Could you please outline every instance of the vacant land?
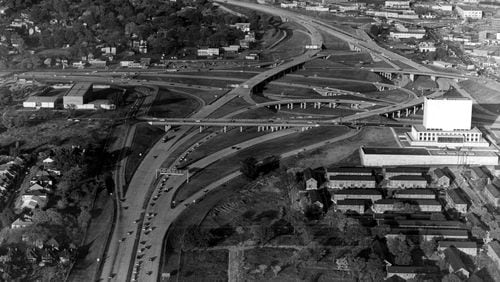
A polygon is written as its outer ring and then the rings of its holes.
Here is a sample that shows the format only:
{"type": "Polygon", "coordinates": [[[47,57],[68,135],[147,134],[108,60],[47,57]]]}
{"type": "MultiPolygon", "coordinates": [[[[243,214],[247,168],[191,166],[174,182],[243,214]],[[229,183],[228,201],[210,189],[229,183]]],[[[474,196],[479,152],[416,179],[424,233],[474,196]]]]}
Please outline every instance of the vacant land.
{"type": "Polygon", "coordinates": [[[328,127],[314,128],[304,132],[293,133],[287,136],[274,139],[263,144],[259,144],[246,149],[243,149],[237,153],[228,157],[224,158],[217,162],[205,168],[200,172],[194,175],[189,182],[180,187],[176,195],[176,200],[179,202],[187,198],[209,184],[215,181],[221,177],[221,171],[225,175],[238,170],[240,166],[240,161],[249,157],[253,157],[260,159],[273,155],[279,155],[285,152],[305,146],[314,143],[340,136],[348,131],[347,127],[334,126],[328,127]]]}
{"type": "Polygon", "coordinates": [[[490,87],[500,87],[500,86],[491,84],[481,83],[474,80],[468,80],[459,83],[460,86],[466,91],[483,107],[492,112],[498,113],[500,105],[500,97],[498,94],[498,88],[495,89],[490,87]]]}
{"type": "Polygon", "coordinates": [[[221,118],[237,110],[242,109],[249,106],[249,104],[242,98],[236,98],[234,99],[233,99],[211,114],[210,113],[209,118],[221,118]]]}
{"type": "Polygon", "coordinates": [[[382,82],[383,80],[379,75],[369,71],[357,69],[321,69],[312,67],[308,69],[306,65],[306,68],[298,71],[297,70],[296,74],[306,75],[309,77],[313,76],[324,77],[328,77],[350,79],[355,80],[375,82],[382,82]]]}
{"type": "Polygon", "coordinates": [[[406,101],[412,97],[414,97],[410,94],[397,89],[392,90],[378,91],[374,92],[364,93],[366,95],[373,98],[382,99],[392,101],[396,103],[398,103],[406,101]]]}
{"type": "Polygon", "coordinates": [[[162,81],[176,83],[180,83],[185,84],[189,86],[195,85],[199,85],[215,87],[224,88],[228,87],[229,83],[230,84],[238,83],[245,80],[243,79],[235,78],[230,81],[223,79],[224,78],[219,79],[199,77],[188,78],[182,77],[161,77],[160,80],[162,81]]]}
{"type": "Polygon", "coordinates": [[[359,153],[358,151],[361,146],[398,147],[397,143],[390,129],[391,128],[379,127],[364,127],[358,135],[339,142],[333,143],[312,151],[303,153],[294,157],[289,158],[282,161],[286,166],[300,168],[304,169],[310,167],[314,167],[327,166],[340,163],[348,165],[360,165],[359,153]]]}
{"type": "Polygon", "coordinates": [[[225,250],[210,250],[208,251],[190,251],[182,253],[181,260],[180,273],[178,281],[190,281],[194,282],[203,281],[227,281],[227,274],[228,252],[225,250]]]}
{"type": "Polygon", "coordinates": [[[309,44],[310,40],[309,35],[305,31],[288,29],[287,32],[287,38],[270,51],[264,51],[261,57],[265,60],[273,60],[284,59],[296,56],[302,54],[305,50],[305,45],[309,44]]]}
{"type": "Polygon", "coordinates": [[[125,169],[125,179],[127,183],[130,181],[135,171],[144,157],[152,146],[165,134],[164,130],[158,127],[155,127],[145,123],[142,123],[137,125],[133,139],[132,144],[128,152],[128,158],[125,169]]]}
{"type": "Polygon", "coordinates": [[[151,117],[165,118],[169,118],[186,117],[192,113],[201,106],[200,102],[194,98],[180,93],[171,91],[164,89],[160,89],[157,95],[156,99],[153,103],[148,113],[151,117]]]}

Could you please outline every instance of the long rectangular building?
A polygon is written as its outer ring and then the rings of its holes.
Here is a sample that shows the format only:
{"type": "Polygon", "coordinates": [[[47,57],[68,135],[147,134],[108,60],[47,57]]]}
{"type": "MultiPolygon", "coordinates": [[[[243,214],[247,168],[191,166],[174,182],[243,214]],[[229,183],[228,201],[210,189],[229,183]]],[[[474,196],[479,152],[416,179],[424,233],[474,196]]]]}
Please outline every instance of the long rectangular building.
{"type": "Polygon", "coordinates": [[[93,84],[90,82],[80,82],[74,84],[63,97],[63,104],[65,108],[71,107],[71,105],[76,106],[76,107],[81,106],[85,104],[89,101],[93,91],[93,84]]]}
{"type": "Polygon", "coordinates": [[[360,153],[361,161],[364,166],[410,166],[433,165],[437,166],[454,165],[498,165],[498,156],[494,151],[476,150],[454,150],[438,149],[414,148],[384,147],[360,147],[360,153]]]}

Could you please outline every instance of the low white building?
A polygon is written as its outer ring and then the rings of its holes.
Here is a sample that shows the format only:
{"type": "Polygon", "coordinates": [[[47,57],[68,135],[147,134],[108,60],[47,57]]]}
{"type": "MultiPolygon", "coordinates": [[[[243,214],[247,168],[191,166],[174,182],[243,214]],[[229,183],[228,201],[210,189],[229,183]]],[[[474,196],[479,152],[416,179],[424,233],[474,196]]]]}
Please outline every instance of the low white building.
{"type": "Polygon", "coordinates": [[[385,1],[385,8],[392,9],[409,9],[410,7],[410,1],[392,0],[389,0],[385,1]]]}
{"type": "Polygon", "coordinates": [[[197,50],[197,55],[200,57],[204,57],[219,56],[220,52],[220,49],[218,48],[201,48],[197,50]]]}
{"type": "Polygon", "coordinates": [[[419,30],[415,30],[415,31],[410,30],[406,32],[394,31],[390,31],[389,36],[390,38],[397,39],[411,39],[409,38],[421,39],[425,36],[426,32],[424,31],[419,30]]]}
{"type": "Polygon", "coordinates": [[[61,99],[57,96],[31,96],[23,102],[23,107],[26,108],[55,108],[56,102],[61,99]]]}
{"type": "Polygon", "coordinates": [[[468,19],[481,19],[483,15],[483,14],[482,10],[477,7],[469,6],[463,6],[457,5],[455,8],[455,9],[457,13],[461,18],[468,19]]]}
{"type": "Polygon", "coordinates": [[[428,42],[420,42],[418,45],[419,51],[423,53],[431,52],[435,52],[436,50],[436,46],[435,48],[434,42],[426,41],[428,42]]]}

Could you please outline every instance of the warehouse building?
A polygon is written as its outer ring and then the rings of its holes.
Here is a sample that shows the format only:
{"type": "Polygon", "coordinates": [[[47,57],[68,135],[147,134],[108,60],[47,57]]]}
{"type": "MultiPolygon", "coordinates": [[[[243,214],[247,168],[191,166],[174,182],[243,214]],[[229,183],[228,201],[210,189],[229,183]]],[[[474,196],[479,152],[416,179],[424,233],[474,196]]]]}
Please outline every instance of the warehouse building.
{"type": "Polygon", "coordinates": [[[436,195],[433,189],[429,189],[425,188],[422,189],[418,188],[411,188],[402,190],[396,192],[393,197],[395,198],[404,199],[435,199],[436,195]]]}
{"type": "Polygon", "coordinates": [[[74,84],[68,91],[63,98],[63,104],[65,108],[72,107],[72,105],[77,108],[83,107],[83,105],[90,101],[93,91],[93,84],[89,82],[80,82],[74,84]]]}
{"type": "Polygon", "coordinates": [[[57,102],[61,99],[57,96],[31,96],[23,102],[23,107],[26,108],[51,108],[51,109],[55,108],[57,102]]]}
{"type": "Polygon", "coordinates": [[[366,166],[396,166],[427,165],[431,166],[466,165],[484,165],[493,166],[498,165],[498,156],[494,151],[480,150],[463,150],[417,148],[383,147],[360,147],[360,153],[362,164],[366,166]]]}
{"type": "Polygon", "coordinates": [[[366,188],[376,188],[376,180],[374,176],[368,175],[336,175],[328,177],[328,188],[335,189],[353,188],[357,187],[366,188]]]}
{"type": "Polygon", "coordinates": [[[424,176],[418,175],[397,175],[389,178],[387,182],[387,188],[425,188],[427,185],[427,180],[424,176]]]}

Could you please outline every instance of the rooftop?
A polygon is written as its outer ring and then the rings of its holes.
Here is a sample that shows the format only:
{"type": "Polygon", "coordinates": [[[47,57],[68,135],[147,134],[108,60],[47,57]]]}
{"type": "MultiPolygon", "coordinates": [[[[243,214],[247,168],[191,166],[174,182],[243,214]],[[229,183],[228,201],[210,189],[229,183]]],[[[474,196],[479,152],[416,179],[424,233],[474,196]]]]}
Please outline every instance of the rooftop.
{"type": "Polygon", "coordinates": [[[362,147],[361,150],[362,150],[364,154],[371,154],[392,155],[429,155],[429,151],[423,148],[410,148],[388,147],[362,147]]]}
{"type": "Polygon", "coordinates": [[[434,189],[420,188],[408,188],[410,189],[405,189],[397,192],[396,194],[399,195],[435,195],[434,189]]]}
{"type": "Polygon", "coordinates": [[[30,96],[24,101],[27,102],[55,102],[60,98],[57,96],[30,96]]]}
{"type": "Polygon", "coordinates": [[[399,198],[395,199],[382,199],[375,201],[375,204],[394,204],[399,202],[412,204],[423,205],[437,205],[441,206],[441,205],[437,200],[433,199],[412,199],[399,198]]]}
{"type": "Polygon", "coordinates": [[[438,243],[438,247],[441,248],[447,248],[453,246],[459,249],[462,248],[477,248],[477,243],[472,241],[439,241],[438,243]]]}
{"type": "Polygon", "coordinates": [[[463,197],[461,192],[460,190],[462,189],[458,188],[457,189],[453,189],[447,190],[447,193],[452,200],[455,204],[467,204],[467,203],[463,197]]]}
{"type": "Polygon", "coordinates": [[[500,243],[497,241],[491,241],[489,244],[490,248],[494,249],[492,250],[498,255],[496,256],[500,256],[500,243]]]}
{"type": "Polygon", "coordinates": [[[387,268],[387,272],[390,273],[434,273],[439,271],[440,270],[436,267],[426,266],[388,266],[387,268]]]}
{"type": "Polygon", "coordinates": [[[372,188],[346,188],[348,189],[344,189],[334,192],[334,194],[341,195],[380,195],[382,194],[378,191],[372,188]]]}
{"type": "Polygon", "coordinates": [[[429,171],[429,167],[386,167],[385,169],[386,173],[426,173],[429,171]]]}
{"type": "Polygon", "coordinates": [[[391,180],[399,180],[416,181],[422,181],[427,182],[427,179],[424,177],[420,175],[397,175],[389,178],[391,180]]]}
{"type": "Polygon", "coordinates": [[[424,229],[404,228],[393,228],[389,233],[389,234],[393,234],[416,235],[420,235],[420,236],[424,235],[447,236],[460,236],[466,238],[468,238],[468,234],[467,230],[463,229],[429,229],[431,228],[424,229]]]}
{"type": "Polygon", "coordinates": [[[370,175],[334,175],[329,177],[330,180],[344,180],[363,181],[375,181],[375,177],[370,175]]]}
{"type": "Polygon", "coordinates": [[[75,83],[68,91],[65,96],[84,96],[89,89],[91,89],[93,84],[90,82],[78,82],[80,83],[75,83]]]}
{"type": "Polygon", "coordinates": [[[459,251],[454,247],[448,247],[444,252],[446,259],[449,263],[454,271],[456,271],[460,269],[467,269],[462,259],[461,259],[459,251]]]}
{"type": "Polygon", "coordinates": [[[364,206],[366,203],[366,201],[362,199],[344,199],[346,200],[341,200],[337,201],[337,206],[342,205],[353,205],[364,206]]]}
{"type": "Polygon", "coordinates": [[[500,198],[500,193],[499,189],[495,186],[491,184],[487,184],[489,185],[486,185],[486,189],[494,196],[492,197],[499,198],[500,198]]]}
{"type": "Polygon", "coordinates": [[[327,173],[367,173],[371,174],[373,172],[373,168],[369,167],[335,167],[327,169],[327,173]]]}

